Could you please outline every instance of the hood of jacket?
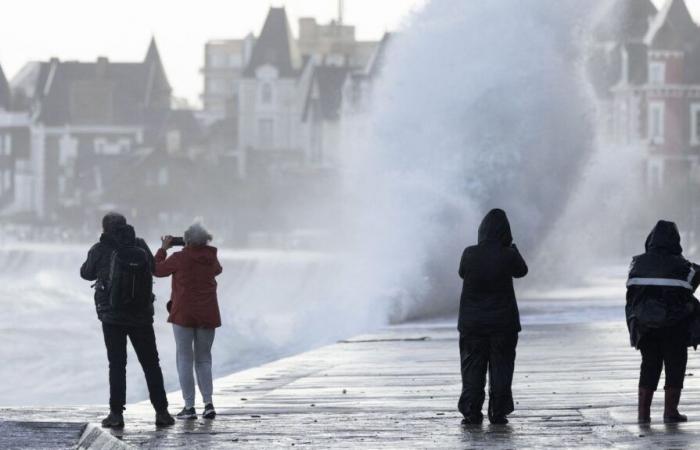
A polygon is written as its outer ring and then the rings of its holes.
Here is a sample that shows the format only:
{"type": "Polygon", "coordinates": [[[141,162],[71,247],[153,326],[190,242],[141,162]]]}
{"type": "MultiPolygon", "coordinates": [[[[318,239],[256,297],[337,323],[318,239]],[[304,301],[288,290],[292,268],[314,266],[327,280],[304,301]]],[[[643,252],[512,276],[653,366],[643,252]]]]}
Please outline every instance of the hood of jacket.
{"type": "Polygon", "coordinates": [[[510,246],[512,243],[512,236],[509,222],[505,212],[500,209],[493,209],[487,213],[480,225],[478,231],[478,243],[480,244],[487,241],[494,241],[499,242],[505,246],[510,246]]]}
{"type": "Polygon", "coordinates": [[[103,233],[100,238],[100,242],[108,245],[112,247],[120,247],[136,245],[135,229],[130,225],[125,225],[111,232],[103,233]]]}
{"type": "Polygon", "coordinates": [[[663,220],[659,220],[646,239],[645,248],[647,253],[678,255],[682,255],[682,248],[680,242],[680,235],[676,224],[673,222],[663,220]]]}
{"type": "Polygon", "coordinates": [[[190,259],[200,264],[207,265],[214,265],[217,261],[217,249],[214,247],[206,245],[202,246],[187,246],[183,248],[183,253],[187,255],[190,259]]]}

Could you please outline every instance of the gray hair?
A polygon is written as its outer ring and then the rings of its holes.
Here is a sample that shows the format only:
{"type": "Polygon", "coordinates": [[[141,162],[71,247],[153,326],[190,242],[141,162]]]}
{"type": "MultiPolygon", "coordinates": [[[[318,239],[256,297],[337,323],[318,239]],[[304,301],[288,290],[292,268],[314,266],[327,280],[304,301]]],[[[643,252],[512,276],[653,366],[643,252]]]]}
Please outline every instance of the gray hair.
{"type": "Polygon", "coordinates": [[[199,246],[203,246],[209,243],[213,239],[212,235],[208,232],[200,222],[195,222],[185,231],[184,236],[184,240],[187,245],[199,246]]]}

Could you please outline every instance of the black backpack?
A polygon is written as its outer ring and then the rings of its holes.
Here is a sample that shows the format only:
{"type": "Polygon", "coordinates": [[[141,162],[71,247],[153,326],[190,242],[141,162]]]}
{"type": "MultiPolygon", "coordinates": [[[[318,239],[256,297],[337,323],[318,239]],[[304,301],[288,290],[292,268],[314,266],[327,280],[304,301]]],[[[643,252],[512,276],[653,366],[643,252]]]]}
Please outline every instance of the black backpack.
{"type": "Polygon", "coordinates": [[[110,304],[113,309],[133,309],[143,307],[152,303],[153,297],[152,291],[153,281],[148,254],[144,249],[137,246],[126,246],[115,249],[112,253],[108,283],[110,304]]]}

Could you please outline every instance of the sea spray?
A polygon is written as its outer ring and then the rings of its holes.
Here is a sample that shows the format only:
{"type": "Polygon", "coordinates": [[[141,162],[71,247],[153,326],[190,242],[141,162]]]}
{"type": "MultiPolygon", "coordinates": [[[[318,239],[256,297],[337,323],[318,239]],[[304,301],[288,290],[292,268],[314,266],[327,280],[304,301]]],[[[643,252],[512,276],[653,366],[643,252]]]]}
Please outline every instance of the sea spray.
{"type": "Polygon", "coordinates": [[[593,150],[596,133],[593,94],[584,69],[585,45],[593,9],[591,2],[526,0],[475,1],[441,0],[428,3],[392,41],[381,77],[375,86],[366,141],[349,143],[346,152],[346,188],[353,201],[348,202],[356,239],[351,243],[357,257],[375,263],[365,274],[367,282],[362,292],[370,296],[390,295],[388,311],[396,320],[455,311],[458,288],[457,267],[463,246],[476,242],[477,224],[484,213],[495,206],[508,211],[516,240],[526,256],[533,254],[562,213],[593,150]]]}

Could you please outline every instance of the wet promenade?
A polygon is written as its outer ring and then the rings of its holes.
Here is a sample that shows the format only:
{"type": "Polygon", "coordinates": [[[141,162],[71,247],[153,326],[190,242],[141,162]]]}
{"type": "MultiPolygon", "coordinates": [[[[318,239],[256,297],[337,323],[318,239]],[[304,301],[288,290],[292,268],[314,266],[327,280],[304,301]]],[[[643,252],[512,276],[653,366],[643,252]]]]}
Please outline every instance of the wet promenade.
{"type": "MultiPolygon", "coordinates": [[[[148,404],[130,405],[125,416],[127,427],[122,431],[112,433],[124,443],[139,448],[260,448],[283,447],[342,448],[534,448],[553,447],[684,448],[700,446],[700,354],[690,352],[687,385],[681,405],[692,421],[679,425],[662,424],[662,397],[654,401],[651,427],[636,426],[636,379],[640,356],[628,346],[624,324],[605,322],[582,324],[529,325],[521,335],[513,390],[517,404],[509,425],[464,427],[455,406],[460,389],[457,336],[451,324],[404,325],[362,336],[216,380],[215,402],[220,415],[213,421],[180,422],[170,429],[157,430],[152,424],[153,414],[148,404]]],[[[97,422],[104,411],[93,406],[66,410],[44,409],[0,409],[0,447],[69,447],[68,438],[78,441],[78,423],[97,422]],[[44,424],[61,419],[68,423],[58,425],[44,424]],[[32,439],[22,441],[23,432],[32,439]]],[[[181,404],[178,394],[172,394],[172,412],[181,404]]],[[[111,444],[96,440],[91,448],[110,448],[111,444]]]]}

